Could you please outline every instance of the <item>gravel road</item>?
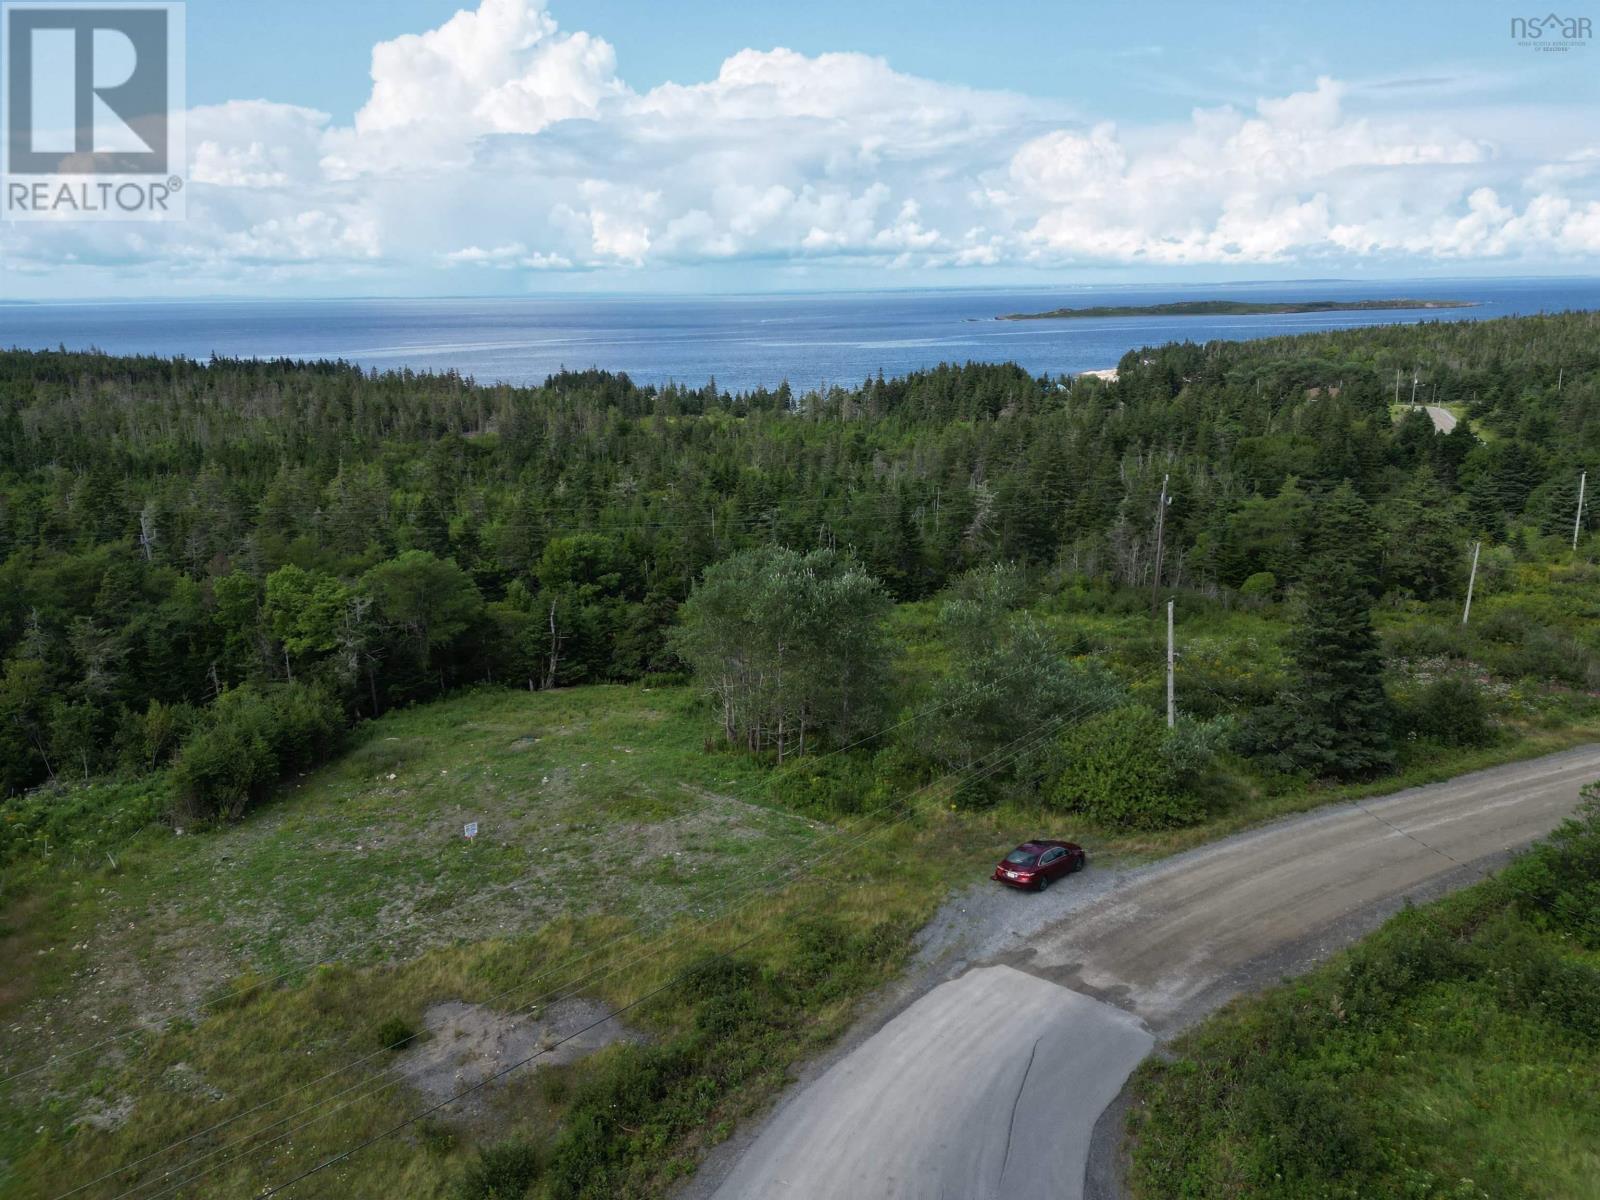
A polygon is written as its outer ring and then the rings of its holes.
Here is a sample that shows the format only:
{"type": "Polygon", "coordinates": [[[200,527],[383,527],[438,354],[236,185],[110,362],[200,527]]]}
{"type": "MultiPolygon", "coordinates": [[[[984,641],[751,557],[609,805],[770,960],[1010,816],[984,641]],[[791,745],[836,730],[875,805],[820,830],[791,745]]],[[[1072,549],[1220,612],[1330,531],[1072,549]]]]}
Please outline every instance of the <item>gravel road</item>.
{"type": "Polygon", "coordinates": [[[1437,432],[1442,433],[1450,433],[1454,429],[1458,422],[1456,417],[1446,409],[1436,406],[1424,406],[1427,413],[1431,419],[1437,432]]]}
{"type": "Polygon", "coordinates": [[[927,928],[914,971],[834,1055],[813,1067],[770,1116],[714,1154],[684,1196],[731,1200],[772,1197],[959,1200],[1026,1194],[1072,1199],[1114,1195],[1115,1110],[1100,1120],[1133,1068],[1155,1045],[1235,995],[1304,969],[1373,928],[1409,898],[1427,898],[1480,877],[1571,814],[1582,787],[1600,777],[1600,746],[1590,746],[1364,802],[1318,809],[1137,869],[1090,868],[1041,896],[981,885],[951,902],[927,928]]]}

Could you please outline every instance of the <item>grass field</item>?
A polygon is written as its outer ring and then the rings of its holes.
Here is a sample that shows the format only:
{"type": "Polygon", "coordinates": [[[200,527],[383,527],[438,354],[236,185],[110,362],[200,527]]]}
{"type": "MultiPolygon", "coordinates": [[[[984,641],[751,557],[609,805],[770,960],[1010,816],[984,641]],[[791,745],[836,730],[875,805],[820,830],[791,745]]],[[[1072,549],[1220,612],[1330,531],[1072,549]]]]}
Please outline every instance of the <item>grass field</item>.
{"type": "Polygon", "coordinates": [[[743,758],[702,754],[700,715],[688,712],[682,692],[601,687],[538,695],[489,690],[441,705],[397,712],[362,729],[357,745],[336,763],[289,786],[280,800],[249,821],[219,833],[155,833],[120,855],[117,867],[66,883],[44,903],[54,930],[30,926],[68,956],[53,968],[109,961],[139,966],[137,974],[99,972],[92,1007],[75,1018],[92,1024],[193,1015],[196,1003],[225,979],[248,971],[271,975],[333,955],[355,963],[404,959],[424,948],[527,930],[560,916],[604,910],[624,919],[694,903],[723,883],[773,859],[801,853],[818,835],[815,823],[737,798],[760,781],[760,770],[743,758]],[[467,821],[480,823],[475,840],[462,837],[467,821]]]}
{"type": "MultiPolygon", "coordinates": [[[[96,1175],[95,1164],[134,1162],[177,1138],[237,1116],[236,1123],[82,1193],[112,1197],[140,1179],[159,1192],[160,1171],[197,1153],[216,1152],[215,1171],[176,1195],[242,1194],[405,1115],[418,1101],[393,1070],[407,1051],[385,1051],[381,1026],[421,1031],[429,1006],[454,1000],[488,1004],[496,1014],[533,1014],[576,989],[607,1004],[628,1004],[714,951],[754,938],[741,957],[773,973],[878,938],[834,995],[791,997],[783,1039],[766,1048],[760,1086],[726,1089],[730,1105],[767,1092],[801,1053],[838,1031],[857,995],[889,974],[956,868],[993,830],[941,828],[940,806],[929,802],[906,837],[939,842],[941,855],[910,856],[891,873],[873,869],[872,832],[896,813],[858,819],[852,833],[763,804],[772,772],[740,756],[703,751],[704,719],[687,690],[604,687],[545,693],[488,691],[383,717],[338,762],[295,783],[279,801],[245,823],[208,832],[148,831],[110,862],[29,896],[6,915],[9,960],[21,964],[5,999],[7,1071],[25,1069],[133,1022],[167,1029],[119,1040],[10,1083],[4,1130],[7,1196],[50,1196],[96,1175]],[[302,1109],[319,1123],[258,1154],[224,1165],[244,1133],[282,1134],[302,1109]],[[794,886],[787,877],[815,867],[816,881],[794,886]],[[480,822],[475,841],[461,836],[468,820],[480,822]]],[[[445,1185],[473,1156],[448,1122],[433,1151],[408,1138],[376,1149],[340,1187],[342,1195],[389,1195],[397,1177],[445,1185]]],[[[477,1129],[547,1138],[562,1104],[539,1099],[531,1071],[471,1114],[477,1129]]],[[[663,1044],[694,1012],[669,993],[628,1019],[663,1044]]],[[[604,1068],[607,1055],[547,1073],[560,1078],[604,1068]]]]}

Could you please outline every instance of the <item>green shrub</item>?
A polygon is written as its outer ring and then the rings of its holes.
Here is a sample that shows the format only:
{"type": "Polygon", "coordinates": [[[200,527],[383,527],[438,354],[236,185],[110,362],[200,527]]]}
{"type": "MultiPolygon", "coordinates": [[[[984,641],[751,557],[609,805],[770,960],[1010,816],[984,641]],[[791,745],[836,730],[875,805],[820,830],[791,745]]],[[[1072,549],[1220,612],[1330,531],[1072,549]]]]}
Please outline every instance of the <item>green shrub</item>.
{"type": "MultiPolygon", "coordinates": [[[[948,631],[960,649],[952,669],[933,686],[930,710],[914,735],[926,760],[944,772],[967,771],[980,766],[994,766],[994,771],[957,793],[957,803],[974,807],[991,802],[998,783],[1021,780],[1031,788],[1048,770],[1048,752],[1007,753],[1019,733],[1019,714],[1027,714],[1028,722],[1044,722],[1052,717],[1079,718],[1113,709],[1126,702],[1126,689],[1102,664],[1067,661],[1044,626],[1029,614],[1014,616],[999,615],[986,622],[981,615],[969,612],[957,618],[948,631]]],[[[954,604],[948,604],[941,612],[948,623],[954,604]]]]}
{"type": "Polygon", "coordinates": [[[812,1004],[823,1003],[852,994],[873,982],[898,955],[901,947],[908,945],[912,929],[892,920],[883,920],[864,930],[854,930],[829,915],[818,912],[796,917],[790,925],[796,942],[787,956],[780,981],[791,989],[797,999],[812,1004]]]}
{"type": "Polygon", "coordinates": [[[1540,626],[1533,626],[1523,630],[1520,642],[1501,657],[1497,665],[1502,674],[1557,680],[1578,687],[1590,686],[1600,681],[1600,672],[1593,654],[1581,643],[1568,635],[1540,626]]]}
{"type": "Polygon", "coordinates": [[[1139,829],[1167,828],[1193,822],[1201,817],[1200,805],[1188,791],[1181,767],[1168,752],[1169,734],[1161,718],[1147,709],[1126,705],[1090,718],[1069,731],[1057,748],[1060,771],[1049,791],[1048,800],[1061,809],[1078,812],[1106,826],[1139,829]]]}
{"type": "Polygon", "coordinates": [[[187,741],[173,769],[181,815],[195,820],[212,817],[237,818],[250,806],[259,802],[284,774],[320,763],[336,746],[345,722],[339,704],[321,690],[293,682],[267,690],[246,686],[225,692],[209,710],[210,723],[187,741]]]}
{"type": "Polygon", "coordinates": [[[1481,690],[1469,680],[1456,676],[1446,676],[1434,680],[1401,705],[1400,717],[1407,731],[1443,745],[1464,747],[1485,745],[1492,741],[1495,733],[1488,704],[1481,690]]]}
{"type": "Polygon", "coordinates": [[[408,1048],[417,1036],[417,1032],[410,1023],[399,1017],[391,1017],[381,1022],[375,1029],[373,1036],[376,1046],[381,1050],[402,1050],[408,1048]]]}
{"type": "Polygon", "coordinates": [[[1575,818],[1563,823],[1548,839],[1515,861],[1500,877],[1524,918],[1539,927],[1553,929],[1592,950],[1600,950],[1600,785],[1585,790],[1585,801],[1575,818]]]}
{"type": "Polygon", "coordinates": [[[119,723],[118,738],[121,759],[125,768],[134,772],[153,771],[167,763],[199,721],[198,711],[185,703],[167,704],[151,699],[142,713],[130,709],[125,711],[119,723]]]}
{"type": "MultiPolygon", "coordinates": [[[[716,1099],[721,1082],[715,1072],[741,1071],[742,1030],[731,1029],[721,1038],[696,1029],[660,1046],[629,1047],[597,1064],[599,1068],[576,1089],[563,1134],[554,1149],[548,1169],[549,1193],[558,1200],[637,1194],[640,1189],[629,1186],[632,1173],[652,1168],[647,1151],[638,1162],[643,1145],[666,1146],[704,1121],[716,1099]],[[723,1043],[721,1056],[708,1063],[707,1040],[723,1043]]],[[[710,1004],[723,1015],[707,1018],[713,1028],[723,1028],[726,1014],[743,1006],[740,978],[710,1004]]]]}
{"type": "Polygon", "coordinates": [[[43,862],[65,855],[81,860],[96,859],[106,866],[106,858],[141,830],[157,822],[171,807],[172,798],[165,775],[124,783],[98,783],[67,789],[43,789],[0,800],[0,867],[26,860],[43,862]]]}
{"type": "Polygon", "coordinates": [[[1278,579],[1272,571],[1262,571],[1252,574],[1243,581],[1239,589],[1240,596],[1258,602],[1269,600],[1277,593],[1278,579]]]}
{"type": "Polygon", "coordinates": [[[1387,652],[1390,657],[1403,659],[1466,658],[1462,628],[1457,620],[1446,623],[1418,620],[1385,631],[1384,638],[1387,652]]]}
{"type": "Polygon", "coordinates": [[[666,688],[674,688],[690,683],[693,677],[688,670],[656,670],[646,672],[640,676],[637,682],[640,687],[645,689],[666,688]]]}
{"type": "Polygon", "coordinates": [[[1600,1046],[1600,969],[1570,939],[1574,932],[1600,947],[1600,802],[1592,788],[1579,816],[1493,879],[1421,910],[1407,909],[1332,962],[1287,985],[1236,1003],[1176,1039],[1169,1059],[1148,1059],[1132,1083],[1130,1193],[1141,1200],[1231,1200],[1242,1195],[1308,1200],[1402,1197],[1472,1200],[1521,1195],[1583,1196],[1593,1173],[1586,1158],[1551,1156],[1550,1144],[1595,1146],[1600,1120],[1593,1087],[1600,1046]]]}
{"type": "Polygon", "coordinates": [[[1515,607],[1503,606],[1483,614],[1472,625],[1472,632],[1481,640],[1511,645],[1519,644],[1533,620],[1530,615],[1515,607]]]}
{"type": "Polygon", "coordinates": [[[1538,603],[1530,595],[1517,604],[1493,609],[1472,623],[1471,634],[1477,644],[1477,656],[1500,675],[1558,680],[1576,687],[1592,687],[1600,683],[1600,661],[1589,647],[1561,629],[1565,623],[1585,620],[1585,612],[1570,612],[1559,602],[1538,603]]]}
{"type": "Polygon", "coordinates": [[[899,808],[905,794],[915,787],[918,762],[912,747],[897,742],[873,755],[864,750],[851,753],[813,756],[792,760],[770,776],[766,790],[773,802],[812,817],[829,820],[865,812],[876,813],[899,808]]]}
{"type": "Polygon", "coordinates": [[[523,1200],[541,1174],[541,1159],[537,1146],[525,1140],[512,1139],[481,1150],[477,1158],[457,1181],[455,1192],[457,1200],[523,1200]]]}
{"type": "Polygon", "coordinates": [[[787,763],[771,777],[770,790],[778,802],[788,808],[811,816],[827,819],[860,813],[866,806],[867,797],[877,784],[871,758],[863,754],[835,754],[826,756],[810,756],[787,763]]]}
{"type": "Polygon", "coordinates": [[[658,1044],[615,1047],[589,1060],[573,1085],[562,1134],[553,1147],[543,1183],[553,1200],[658,1194],[661,1177],[692,1168],[687,1161],[667,1160],[665,1154],[690,1132],[715,1122],[728,1097],[755,1080],[779,1075],[802,1049],[819,1013],[833,998],[848,995],[856,984],[878,982],[910,948],[909,929],[890,920],[856,931],[823,915],[795,919],[785,932],[794,944],[781,973],[726,954],[706,962],[684,976],[664,1003],[691,1006],[693,1016],[676,1036],[658,1044]]]}

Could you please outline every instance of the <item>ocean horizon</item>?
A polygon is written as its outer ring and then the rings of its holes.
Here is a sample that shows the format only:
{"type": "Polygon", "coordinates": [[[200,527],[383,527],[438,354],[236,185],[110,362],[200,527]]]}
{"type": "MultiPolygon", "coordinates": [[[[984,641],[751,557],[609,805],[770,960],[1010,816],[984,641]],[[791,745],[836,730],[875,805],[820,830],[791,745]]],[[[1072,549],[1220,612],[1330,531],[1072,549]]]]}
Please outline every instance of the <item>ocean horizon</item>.
{"type": "Polygon", "coordinates": [[[339,359],[377,370],[453,371],[485,383],[536,384],[559,370],[597,368],[626,373],[639,383],[705,385],[739,391],[788,383],[797,390],[855,384],[878,374],[900,375],[946,362],[1015,362],[1036,375],[1062,375],[1113,367],[1128,350],[1179,340],[1240,340],[1381,324],[1473,320],[1576,309],[1600,309],[1600,278],[1547,277],[1522,279],[1306,280],[1174,285],[1093,285],[731,294],[502,297],[0,302],[0,347],[192,357],[339,359]],[[1253,301],[1405,299],[1468,301],[1470,308],[1211,316],[1134,316],[1003,323],[1002,314],[1094,305],[1140,305],[1243,295],[1253,301]]]}

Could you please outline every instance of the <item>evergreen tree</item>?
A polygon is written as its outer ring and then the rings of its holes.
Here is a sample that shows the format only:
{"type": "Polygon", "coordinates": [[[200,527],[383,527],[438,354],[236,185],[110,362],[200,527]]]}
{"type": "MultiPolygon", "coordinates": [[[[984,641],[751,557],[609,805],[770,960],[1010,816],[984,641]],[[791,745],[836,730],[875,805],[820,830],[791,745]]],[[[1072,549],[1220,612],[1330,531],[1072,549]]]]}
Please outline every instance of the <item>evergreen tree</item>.
{"type": "Polygon", "coordinates": [[[1349,565],[1359,584],[1370,593],[1378,592],[1382,553],[1382,544],[1379,527],[1370,509],[1347,480],[1317,504],[1315,511],[1313,541],[1319,554],[1337,559],[1349,565]]]}
{"type": "Polygon", "coordinates": [[[1281,768],[1322,777],[1348,779],[1372,777],[1392,767],[1391,706],[1383,685],[1383,656],[1371,618],[1369,592],[1351,562],[1325,555],[1314,562],[1307,576],[1316,582],[1305,589],[1300,616],[1289,643],[1291,667],[1288,692],[1277,704],[1253,714],[1242,736],[1246,751],[1276,760],[1281,768]]]}

